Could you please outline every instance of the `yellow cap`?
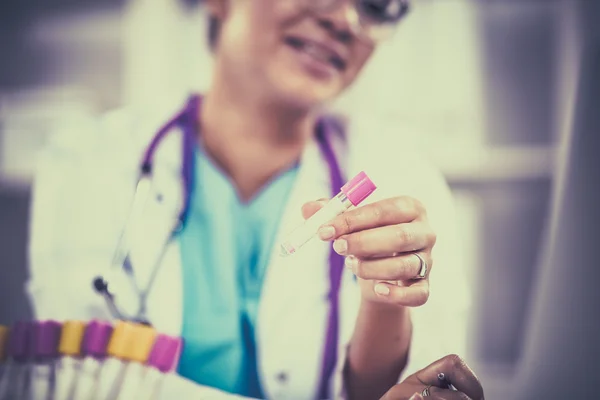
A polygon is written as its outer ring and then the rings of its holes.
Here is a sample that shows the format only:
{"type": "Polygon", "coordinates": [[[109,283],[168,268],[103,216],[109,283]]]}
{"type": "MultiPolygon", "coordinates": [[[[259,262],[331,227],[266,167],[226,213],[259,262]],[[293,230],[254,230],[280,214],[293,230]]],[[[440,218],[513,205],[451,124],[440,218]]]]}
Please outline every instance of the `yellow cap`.
{"type": "Polygon", "coordinates": [[[134,340],[130,343],[125,359],[136,362],[145,363],[149,356],[154,344],[156,336],[156,331],[151,327],[143,325],[136,325],[134,328],[134,340]]]}
{"type": "Polygon", "coordinates": [[[0,325],[0,361],[5,359],[6,353],[6,349],[8,340],[9,332],[9,328],[6,326],[0,325]]]}
{"type": "Polygon", "coordinates": [[[135,324],[129,322],[123,321],[119,321],[114,328],[107,348],[107,354],[112,357],[123,359],[126,355],[129,344],[132,340],[134,329],[135,324]]]}
{"type": "Polygon", "coordinates": [[[109,342],[107,351],[108,355],[117,358],[128,361],[136,361],[142,363],[146,361],[150,353],[156,336],[156,332],[152,327],[123,321],[119,321],[115,327],[113,333],[109,342]]]}
{"type": "Polygon", "coordinates": [[[81,346],[86,326],[84,322],[80,321],[65,321],[62,326],[61,335],[59,345],[59,353],[64,355],[77,356],[81,354],[81,346]]]}

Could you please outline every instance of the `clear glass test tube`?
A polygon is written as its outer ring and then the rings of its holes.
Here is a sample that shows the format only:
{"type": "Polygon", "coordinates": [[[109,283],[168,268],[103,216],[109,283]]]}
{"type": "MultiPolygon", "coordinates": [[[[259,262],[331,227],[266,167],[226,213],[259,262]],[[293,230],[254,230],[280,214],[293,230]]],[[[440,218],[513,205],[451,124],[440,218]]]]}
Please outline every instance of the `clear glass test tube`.
{"type": "Polygon", "coordinates": [[[129,400],[138,398],[138,394],[147,370],[146,363],[148,360],[156,338],[156,331],[151,327],[143,325],[135,324],[132,339],[123,358],[128,363],[126,367],[122,383],[115,398],[119,400],[129,400]]]}
{"type": "Polygon", "coordinates": [[[27,388],[29,373],[30,339],[32,324],[29,322],[21,321],[12,325],[10,329],[7,347],[6,351],[7,355],[7,359],[4,372],[0,381],[0,400],[22,399],[27,388]]]}
{"type": "Polygon", "coordinates": [[[57,321],[47,320],[49,321],[38,321],[34,323],[31,331],[32,337],[31,341],[33,361],[31,367],[31,373],[28,392],[25,397],[31,400],[52,400],[53,397],[55,373],[55,366],[58,356],[58,347],[60,339],[61,323],[57,321]]]}
{"type": "Polygon", "coordinates": [[[60,340],[58,350],[60,357],[55,366],[55,384],[53,400],[70,400],[73,394],[78,373],[82,362],[81,353],[81,349],[83,338],[85,331],[85,323],[81,321],[65,321],[62,326],[60,340]]]}
{"type": "Polygon", "coordinates": [[[88,323],[85,330],[81,348],[83,359],[81,363],[76,377],[72,396],[69,397],[70,400],[91,400],[95,398],[99,377],[103,367],[103,362],[107,355],[107,350],[108,344],[113,332],[113,328],[110,323],[102,321],[95,320],[88,323]]]}
{"type": "Polygon", "coordinates": [[[122,392],[129,392],[129,386],[138,387],[144,369],[143,365],[150,353],[156,333],[153,328],[130,322],[119,321],[116,325],[107,348],[107,358],[104,363],[98,382],[95,400],[113,400],[118,399],[122,392]]]}
{"type": "Polygon", "coordinates": [[[298,227],[285,237],[280,246],[280,254],[283,256],[288,256],[296,253],[299,249],[316,236],[318,231],[321,226],[330,221],[353,206],[357,206],[376,190],[376,186],[366,174],[365,172],[360,172],[343,186],[338,194],[328,201],[326,205],[305,221],[298,227]]]}
{"type": "Polygon", "coordinates": [[[183,343],[181,338],[160,334],[162,335],[158,335],[149,358],[145,375],[136,396],[136,400],[155,400],[161,398],[162,384],[166,376],[174,372],[177,367],[183,343]]]}

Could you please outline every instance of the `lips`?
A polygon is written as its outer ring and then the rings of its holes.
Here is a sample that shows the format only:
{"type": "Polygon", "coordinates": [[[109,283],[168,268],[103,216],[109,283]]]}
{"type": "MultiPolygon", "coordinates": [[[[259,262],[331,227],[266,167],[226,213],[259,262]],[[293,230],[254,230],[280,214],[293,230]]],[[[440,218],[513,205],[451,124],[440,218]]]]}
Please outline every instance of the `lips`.
{"type": "Polygon", "coordinates": [[[347,64],[341,54],[332,47],[320,42],[294,36],[287,36],[284,41],[287,45],[295,49],[308,55],[318,61],[332,66],[339,71],[345,70],[347,64]]]}

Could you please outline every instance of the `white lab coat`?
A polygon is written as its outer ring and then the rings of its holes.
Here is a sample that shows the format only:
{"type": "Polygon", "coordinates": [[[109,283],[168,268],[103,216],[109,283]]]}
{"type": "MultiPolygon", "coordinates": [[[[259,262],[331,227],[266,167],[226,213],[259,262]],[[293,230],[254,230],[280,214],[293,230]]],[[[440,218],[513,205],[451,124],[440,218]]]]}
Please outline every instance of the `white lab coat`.
{"type": "MultiPolygon", "coordinates": [[[[111,319],[102,298],[93,291],[91,281],[99,274],[109,275],[108,267],[131,201],[142,154],[152,136],[176,109],[166,109],[136,118],[127,112],[112,113],[98,123],[79,123],[56,134],[41,155],[33,191],[29,249],[31,278],[27,287],[37,319],[111,319]]],[[[413,338],[409,362],[403,377],[450,353],[464,351],[468,299],[462,267],[457,250],[453,210],[450,193],[441,176],[408,146],[388,146],[384,140],[354,149],[351,140],[340,138],[335,149],[348,177],[364,169],[379,187],[368,202],[396,195],[408,195],[420,199],[428,209],[431,221],[439,236],[431,278],[431,298],[425,306],[412,310],[413,338]]],[[[314,240],[293,257],[281,258],[276,245],[266,273],[257,323],[257,349],[260,379],[266,396],[271,399],[315,399],[319,380],[328,309],[328,245],[314,240]]],[[[163,195],[160,202],[152,195],[132,247],[133,266],[140,286],[144,287],[149,278],[152,265],[170,232],[182,200],[180,173],[181,137],[178,131],[162,143],[155,160],[154,193],[163,195]]],[[[149,317],[159,331],[177,335],[182,326],[182,275],[177,239],[169,243],[148,301],[149,317]]],[[[328,170],[315,142],[310,142],[304,151],[301,167],[282,219],[279,237],[301,222],[301,205],[309,200],[330,196],[328,170]]],[[[345,271],[341,289],[339,359],[336,373],[330,384],[330,398],[344,398],[341,370],[360,302],[360,293],[350,271],[345,271]]],[[[166,385],[163,398],[234,398],[174,376],[166,385]]],[[[121,304],[135,304],[133,293],[128,287],[117,294],[121,304]]],[[[124,273],[118,272],[118,280],[110,274],[112,287],[125,285],[124,273]]]]}

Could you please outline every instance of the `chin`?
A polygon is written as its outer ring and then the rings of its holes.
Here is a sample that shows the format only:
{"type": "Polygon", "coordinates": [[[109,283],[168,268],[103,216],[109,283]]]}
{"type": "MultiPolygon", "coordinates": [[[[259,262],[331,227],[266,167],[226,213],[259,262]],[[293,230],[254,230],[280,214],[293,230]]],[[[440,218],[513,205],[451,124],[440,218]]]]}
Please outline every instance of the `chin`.
{"type": "Polygon", "coordinates": [[[285,77],[280,75],[274,85],[277,101],[288,104],[292,107],[304,109],[311,109],[319,107],[335,99],[340,93],[342,88],[334,82],[320,82],[310,79],[297,79],[297,77],[285,77]]]}

